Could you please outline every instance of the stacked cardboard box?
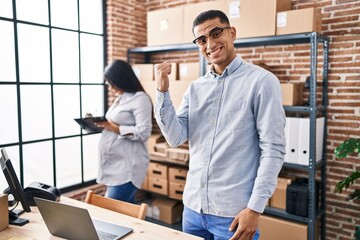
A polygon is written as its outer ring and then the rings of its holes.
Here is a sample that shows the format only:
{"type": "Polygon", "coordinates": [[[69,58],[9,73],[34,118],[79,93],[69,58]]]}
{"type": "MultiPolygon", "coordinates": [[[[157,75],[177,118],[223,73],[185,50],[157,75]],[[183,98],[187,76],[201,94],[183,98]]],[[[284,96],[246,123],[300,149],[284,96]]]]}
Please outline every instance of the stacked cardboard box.
{"type": "Polygon", "coordinates": [[[192,30],[192,23],[198,14],[206,10],[215,9],[223,11],[228,17],[231,25],[237,29],[236,38],[245,38],[266,36],[317,31],[321,32],[321,13],[314,8],[291,10],[291,0],[217,0],[198,3],[188,4],[182,6],[152,11],[148,12],[147,18],[148,28],[148,46],[164,45],[186,43],[191,43],[194,38],[192,30]]]}
{"type": "Polygon", "coordinates": [[[273,195],[270,199],[269,202],[270,207],[273,207],[285,210],[286,208],[286,192],[288,185],[290,185],[293,180],[294,179],[288,178],[279,177],[278,179],[277,186],[273,195]]]}
{"type": "Polygon", "coordinates": [[[0,194],[0,231],[1,231],[7,228],[9,224],[9,220],[8,203],[8,195],[4,194],[0,194]]]}
{"type": "Polygon", "coordinates": [[[319,10],[314,8],[306,8],[304,9],[300,9],[281,12],[277,12],[277,22],[276,35],[292,34],[296,33],[307,32],[321,32],[321,14],[319,10]]]}
{"type": "Polygon", "coordinates": [[[301,82],[297,83],[283,83],[281,84],[282,94],[282,101],[283,105],[296,106],[298,105],[299,106],[303,105],[303,97],[304,83],[299,83],[301,82]]]}
{"type": "Polygon", "coordinates": [[[162,198],[157,198],[152,201],[152,215],[151,217],[153,218],[169,224],[173,224],[178,222],[180,221],[182,216],[183,206],[180,202],[174,200],[162,198]]]}
{"type": "Polygon", "coordinates": [[[261,215],[259,220],[260,240],[290,240],[288,239],[295,240],[307,240],[307,225],[293,222],[263,215],[261,215]]]}
{"type": "Polygon", "coordinates": [[[277,12],[282,11],[286,11],[291,9],[291,0],[227,0],[227,14],[229,18],[231,25],[235,27],[237,31],[236,38],[244,38],[266,36],[274,36],[276,31],[276,17],[277,12]]]}
{"type": "Polygon", "coordinates": [[[133,64],[132,67],[133,70],[138,79],[143,82],[144,81],[153,81],[154,79],[153,71],[154,65],[152,64],[133,64]]]}
{"type": "Polygon", "coordinates": [[[147,12],[147,42],[148,46],[164,45],[171,44],[178,44],[183,42],[183,21],[184,7],[180,6],[176,7],[158,10],[147,12]]]}
{"type": "Polygon", "coordinates": [[[175,199],[182,200],[182,197],[186,180],[187,172],[189,171],[185,168],[177,167],[169,167],[169,197],[175,199]]]}
{"type": "Polygon", "coordinates": [[[168,166],[167,166],[163,164],[152,162],[150,162],[148,170],[148,190],[152,192],[158,193],[164,195],[168,195],[168,166]]]}
{"type": "Polygon", "coordinates": [[[199,62],[194,62],[192,63],[179,63],[179,80],[190,81],[192,81],[198,79],[200,75],[200,66],[199,62]]]}

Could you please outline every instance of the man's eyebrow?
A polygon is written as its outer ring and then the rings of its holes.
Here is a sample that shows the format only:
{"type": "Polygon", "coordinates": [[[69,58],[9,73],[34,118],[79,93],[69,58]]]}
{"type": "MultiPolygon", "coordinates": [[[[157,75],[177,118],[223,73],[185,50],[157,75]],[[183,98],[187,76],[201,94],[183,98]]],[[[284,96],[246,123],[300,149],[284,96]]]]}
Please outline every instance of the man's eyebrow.
{"type": "MultiPolygon", "coordinates": [[[[209,31],[207,35],[211,34],[212,32],[218,29],[221,29],[221,27],[215,27],[209,31]]],[[[202,35],[196,38],[197,39],[202,37],[206,37],[206,35],[202,35]]]]}

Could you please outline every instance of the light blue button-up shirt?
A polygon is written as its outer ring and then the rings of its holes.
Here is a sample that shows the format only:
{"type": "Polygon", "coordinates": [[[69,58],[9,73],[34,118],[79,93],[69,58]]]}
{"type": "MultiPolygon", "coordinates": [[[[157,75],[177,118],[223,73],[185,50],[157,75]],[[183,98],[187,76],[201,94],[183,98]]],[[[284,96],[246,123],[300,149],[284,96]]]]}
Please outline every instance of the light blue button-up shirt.
{"type": "Polygon", "coordinates": [[[168,143],[172,146],[177,146],[189,140],[190,156],[189,168],[183,198],[184,205],[195,211],[225,217],[235,217],[239,212],[247,207],[257,212],[263,213],[267,202],[276,187],[277,177],[282,167],[285,153],[285,114],[283,109],[280,82],[273,74],[257,66],[244,62],[238,55],[227,67],[221,76],[211,71],[190,84],[183,97],[183,101],[176,113],[171,101],[169,92],[162,93],[158,91],[155,106],[155,115],[159,126],[168,143]]]}

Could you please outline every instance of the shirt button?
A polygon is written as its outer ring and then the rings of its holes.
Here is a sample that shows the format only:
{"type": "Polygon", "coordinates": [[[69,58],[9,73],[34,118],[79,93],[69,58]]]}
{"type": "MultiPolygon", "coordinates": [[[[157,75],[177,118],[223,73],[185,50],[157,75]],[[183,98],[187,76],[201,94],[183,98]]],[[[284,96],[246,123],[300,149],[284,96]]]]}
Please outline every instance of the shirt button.
{"type": "Polygon", "coordinates": [[[205,184],[201,184],[201,187],[204,188],[205,186],[205,184]]]}
{"type": "Polygon", "coordinates": [[[209,164],[206,162],[205,161],[204,166],[207,166],[209,164]]]}
{"type": "Polygon", "coordinates": [[[217,99],[216,98],[215,103],[218,103],[220,101],[217,99]]]}

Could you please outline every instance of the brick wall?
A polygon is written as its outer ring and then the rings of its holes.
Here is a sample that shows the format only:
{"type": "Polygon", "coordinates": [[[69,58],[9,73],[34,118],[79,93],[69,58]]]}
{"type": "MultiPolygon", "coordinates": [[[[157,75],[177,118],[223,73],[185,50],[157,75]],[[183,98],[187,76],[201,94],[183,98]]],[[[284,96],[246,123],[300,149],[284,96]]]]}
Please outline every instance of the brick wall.
{"type": "MultiPolygon", "coordinates": [[[[360,169],[360,158],[355,156],[344,160],[336,160],[333,154],[334,148],[349,137],[359,138],[360,132],[360,24],[360,0],[292,0],[292,9],[315,7],[321,10],[323,19],[322,34],[330,36],[329,71],[329,87],[328,91],[329,103],[328,109],[327,176],[326,189],[327,239],[332,240],[336,239],[347,240],[353,239],[354,225],[360,225],[360,202],[349,202],[344,199],[348,192],[334,193],[334,187],[337,182],[345,177],[352,171],[360,169]]],[[[146,11],[177,6],[179,5],[205,1],[170,1],[160,0],[156,1],[144,0],[108,0],[108,19],[108,61],[127,58],[127,49],[133,47],[146,46],[146,11]]],[[[271,71],[275,73],[282,82],[293,81],[304,81],[309,74],[309,45],[288,45],[281,46],[246,48],[237,50],[246,61],[265,64],[269,66],[271,71]]],[[[198,53],[194,51],[161,53],[153,57],[154,63],[166,60],[186,61],[193,62],[198,60],[198,53]]],[[[321,83],[321,67],[322,62],[320,57],[318,78],[321,83]]],[[[360,188],[360,180],[350,189],[360,188]]],[[[139,56],[133,60],[140,63],[143,56],[139,56]]]]}

